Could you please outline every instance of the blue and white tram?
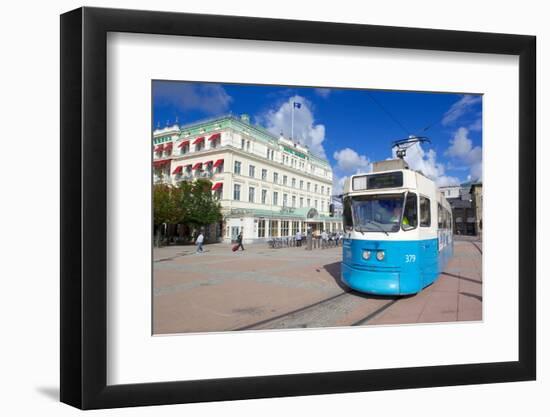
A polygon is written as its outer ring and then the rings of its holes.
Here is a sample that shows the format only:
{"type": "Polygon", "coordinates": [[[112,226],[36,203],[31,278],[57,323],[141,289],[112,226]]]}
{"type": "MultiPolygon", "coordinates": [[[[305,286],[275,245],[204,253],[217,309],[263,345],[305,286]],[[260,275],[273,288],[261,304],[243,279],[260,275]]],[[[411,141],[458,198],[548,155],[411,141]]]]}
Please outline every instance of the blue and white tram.
{"type": "Polygon", "coordinates": [[[409,170],[404,161],[398,159],[374,164],[373,173],[355,175],[346,181],[343,193],[345,234],[343,244],[342,279],[344,283],[354,290],[367,293],[385,295],[404,295],[417,293],[435,281],[451,256],[453,248],[452,221],[452,212],[449,204],[434,182],[420,172],[409,170]]]}

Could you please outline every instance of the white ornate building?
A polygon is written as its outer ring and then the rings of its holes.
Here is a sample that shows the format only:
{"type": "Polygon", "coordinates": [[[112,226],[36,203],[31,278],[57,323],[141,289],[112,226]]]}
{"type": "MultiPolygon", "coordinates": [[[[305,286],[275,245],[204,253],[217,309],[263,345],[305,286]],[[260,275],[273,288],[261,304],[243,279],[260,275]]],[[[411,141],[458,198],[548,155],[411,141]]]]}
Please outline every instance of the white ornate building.
{"type": "Polygon", "coordinates": [[[221,203],[224,220],[217,228],[210,240],[221,239],[229,241],[242,231],[245,242],[249,242],[277,237],[291,236],[309,226],[315,231],[325,230],[329,232],[341,230],[341,217],[329,217],[332,187],[332,169],[327,161],[311,153],[309,149],[287,138],[275,136],[260,126],[251,125],[247,114],[239,117],[229,115],[181,126],[176,125],[153,131],[153,178],[155,183],[162,182],[176,185],[180,181],[188,181],[200,177],[209,178],[213,184],[212,189],[221,203]]]}

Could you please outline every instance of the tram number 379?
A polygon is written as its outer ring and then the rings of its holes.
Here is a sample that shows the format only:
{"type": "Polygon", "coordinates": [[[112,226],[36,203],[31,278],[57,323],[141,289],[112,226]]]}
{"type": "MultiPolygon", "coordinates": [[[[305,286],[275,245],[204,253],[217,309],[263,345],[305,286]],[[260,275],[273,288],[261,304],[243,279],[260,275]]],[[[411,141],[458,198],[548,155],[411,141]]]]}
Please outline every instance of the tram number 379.
{"type": "Polygon", "coordinates": [[[412,263],[416,262],[416,255],[414,254],[406,254],[405,257],[405,262],[408,263],[412,263]]]}

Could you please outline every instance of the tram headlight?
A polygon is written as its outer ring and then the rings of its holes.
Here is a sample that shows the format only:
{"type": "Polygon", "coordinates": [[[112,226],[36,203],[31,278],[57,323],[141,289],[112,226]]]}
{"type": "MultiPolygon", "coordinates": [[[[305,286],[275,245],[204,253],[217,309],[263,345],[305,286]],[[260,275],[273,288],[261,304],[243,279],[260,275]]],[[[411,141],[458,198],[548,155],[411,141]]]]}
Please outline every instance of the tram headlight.
{"type": "Polygon", "coordinates": [[[382,249],[381,251],[377,251],[376,256],[377,260],[379,261],[383,261],[385,257],[385,253],[382,249]]]}
{"type": "Polygon", "coordinates": [[[364,250],[362,255],[364,260],[369,260],[371,257],[371,251],[367,250],[364,250]]]}

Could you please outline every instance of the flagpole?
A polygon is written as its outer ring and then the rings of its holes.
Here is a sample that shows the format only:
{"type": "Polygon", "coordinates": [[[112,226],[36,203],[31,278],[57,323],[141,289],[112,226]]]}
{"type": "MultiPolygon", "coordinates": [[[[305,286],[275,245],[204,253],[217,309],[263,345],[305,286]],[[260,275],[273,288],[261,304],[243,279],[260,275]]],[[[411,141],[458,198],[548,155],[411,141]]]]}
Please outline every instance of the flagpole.
{"type": "Polygon", "coordinates": [[[292,114],[291,121],[292,119],[291,124],[291,140],[293,140],[293,135],[294,119],[294,101],[292,104],[292,111],[291,109],[292,114]]]}

